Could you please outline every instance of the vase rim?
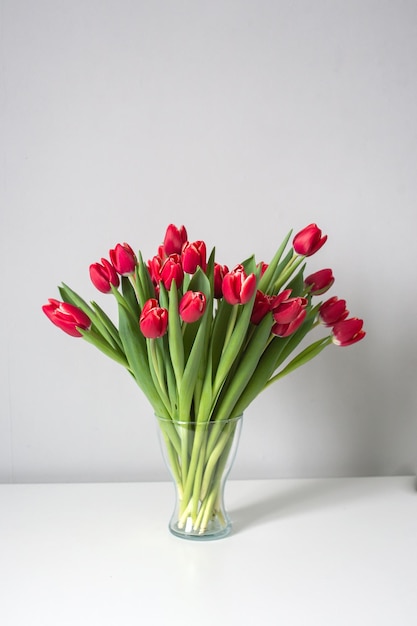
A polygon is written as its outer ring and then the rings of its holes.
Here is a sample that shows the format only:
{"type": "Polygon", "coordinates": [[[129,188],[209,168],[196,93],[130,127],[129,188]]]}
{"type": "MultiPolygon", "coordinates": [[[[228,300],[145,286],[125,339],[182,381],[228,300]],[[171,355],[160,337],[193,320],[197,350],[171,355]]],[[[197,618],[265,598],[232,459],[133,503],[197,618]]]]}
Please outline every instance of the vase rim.
{"type": "Polygon", "coordinates": [[[160,416],[155,413],[155,417],[156,417],[158,421],[169,422],[180,426],[183,425],[198,425],[202,426],[218,424],[223,424],[233,422],[237,422],[243,418],[243,413],[239,415],[230,418],[214,420],[209,420],[205,421],[201,420],[178,420],[173,418],[160,416]]]}

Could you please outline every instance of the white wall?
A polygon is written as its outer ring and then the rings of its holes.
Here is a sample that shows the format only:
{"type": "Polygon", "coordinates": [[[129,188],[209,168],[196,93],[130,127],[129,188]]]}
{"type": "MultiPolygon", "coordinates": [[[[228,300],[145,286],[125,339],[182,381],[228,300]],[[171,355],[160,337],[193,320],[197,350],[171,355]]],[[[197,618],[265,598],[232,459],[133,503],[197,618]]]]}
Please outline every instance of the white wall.
{"type": "Polygon", "coordinates": [[[346,297],[352,313],[365,319],[367,339],[349,349],[330,348],[317,359],[264,393],[247,411],[234,477],[322,476],[413,473],[417,462],[416,322],[417,84],[417,3],[413,0],[291,0],[249,1],[1,0],[1,248],[2,282],[0,340],[0,480],[4,482],[161,479],[165,477],[150,406],[124,371],[81,340],[72,339],[51,325],[41,311],[41,304],[58,295],[56,287],[63,280],[89,299],[95,298],[113,311],[111,297],[100,297],[89,282],[88,267],[118,242],[127,241],[149,258],[160,243],[167,223],[185,224],[192,239],[203,238],[231,266],[253,253],[267,262],[289,228],[297,230],[315,220],[329,236],[328,244],[310,262],[311,271],[332,266],[337,281],[330,295],[346,297]]]}

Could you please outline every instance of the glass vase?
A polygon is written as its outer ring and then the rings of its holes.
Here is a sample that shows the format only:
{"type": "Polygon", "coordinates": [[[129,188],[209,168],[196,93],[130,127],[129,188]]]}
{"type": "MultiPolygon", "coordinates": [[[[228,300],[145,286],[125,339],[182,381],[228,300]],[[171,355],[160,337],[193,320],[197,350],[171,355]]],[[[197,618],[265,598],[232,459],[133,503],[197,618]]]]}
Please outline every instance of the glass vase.
{"type": "Polygon", "coordinates": [[[224,492],[226,480],[231,468],[238,444],[242,422],[242,415],[233,419],[206,422],[184,421],[179,422],[171,419],[157,417],[159,438],[164,459],[175,485],[175,504],[174,511],[169,523],[169,532],[178,537],[194,540],[211,540],[223,538],[231,532],[232,524],[224,504],[224,492]]]}

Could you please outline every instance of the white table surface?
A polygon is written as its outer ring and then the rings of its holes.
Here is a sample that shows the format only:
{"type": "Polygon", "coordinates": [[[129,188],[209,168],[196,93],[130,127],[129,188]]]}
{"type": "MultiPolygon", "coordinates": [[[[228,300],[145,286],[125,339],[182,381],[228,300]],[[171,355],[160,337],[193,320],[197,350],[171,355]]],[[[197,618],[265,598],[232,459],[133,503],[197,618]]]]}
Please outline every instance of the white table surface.
{"type": "Polygon", "coordinates": [[[202,543],[177,539],[166,528],[173,504],[173,488],[170,483],[0,485],[0,623],[4,626],[124,626],[137,625],[226,626],[239,624],[296,626],[300,625],[345,626],[417,625],[417,491],[414,477],[315,480],[230,481],[226,493],[226,503],[234,522],[234,533],[223,540],[202,543]]]}

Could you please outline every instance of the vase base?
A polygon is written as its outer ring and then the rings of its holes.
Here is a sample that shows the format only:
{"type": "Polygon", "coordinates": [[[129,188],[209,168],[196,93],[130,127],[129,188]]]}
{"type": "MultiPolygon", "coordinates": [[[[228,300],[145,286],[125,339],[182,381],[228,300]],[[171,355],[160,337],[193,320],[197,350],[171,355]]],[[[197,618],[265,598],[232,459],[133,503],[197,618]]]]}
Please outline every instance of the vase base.
{"type": "Polygon", "coordinates": [[[211,541],[221,539],[228,536],[231,532],[232,528],[231,522],[226,525],[221,525],[215,521],[209,523],[207,528],[204,531],[194,530],[192,526],[191,518],[189,518],[183,527],[180,528],[177,523],[173,524],[169,524],[169,531],[175,536],[184,539],[194,541],[211,541]]]}

